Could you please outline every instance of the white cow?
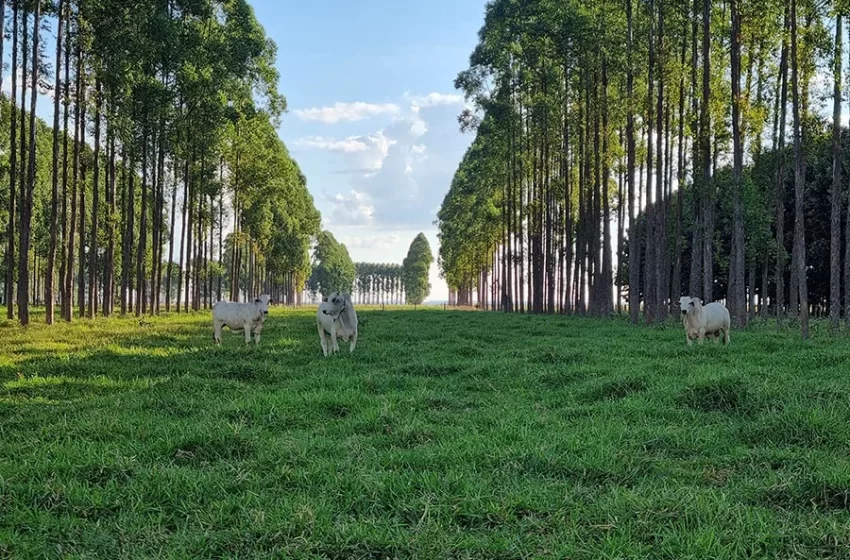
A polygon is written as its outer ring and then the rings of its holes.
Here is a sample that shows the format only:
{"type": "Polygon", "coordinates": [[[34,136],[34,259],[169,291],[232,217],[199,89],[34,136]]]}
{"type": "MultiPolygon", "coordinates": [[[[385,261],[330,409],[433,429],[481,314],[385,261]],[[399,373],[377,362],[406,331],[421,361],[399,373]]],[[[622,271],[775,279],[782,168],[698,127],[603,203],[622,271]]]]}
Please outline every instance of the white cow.
{"type": "Polygon", "coordinates": [[[324,356],[328,357],[330,353],[335,353],[339,351],[337,338],[350,341],[350,354],[354,351],[358,335],[358,318],[352,301],[349,295],[334,292],[323,298],[317,309],[317,327],[324,356]]]}
{"type": "Polygon", "coordinates": [[[706,337],[715,337],[719,339],[722,335],[724,344],[728,344],[730,340],[731,319],[727,308],[717,301],[703,306],[702,299],[684,296],[680,298],[680,307],[688,345],[696,338],[701,344],[706,337]]]}
{"type": "Polygon", "coordinates": [[[234,331],[244,330],[245,343],[249,345],[253,332],[255,344],[259,344],[261,331],[263,327],[265,317],[268,313],[268,309],[271,302],[271,296],[263,294],[252,302],[240,303],[241,302],[219,301],[212,307],[213,315],[214,337],[215,343],[221,345],[221,327],[226,326],[234,331]]]}

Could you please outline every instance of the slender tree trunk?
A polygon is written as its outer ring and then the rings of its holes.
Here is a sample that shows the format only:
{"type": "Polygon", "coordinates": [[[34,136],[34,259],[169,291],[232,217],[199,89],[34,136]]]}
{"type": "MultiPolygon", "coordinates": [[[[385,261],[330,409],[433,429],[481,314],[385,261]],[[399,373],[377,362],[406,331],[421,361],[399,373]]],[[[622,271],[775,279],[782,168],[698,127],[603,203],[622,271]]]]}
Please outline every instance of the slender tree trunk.
{"type": "Polygon", "coordinates": [[[603,53],[602,68],[602,131],[603,175],[601,192],[603,213],[603,244],[602,267],[602,317],[609,317],[613,311],[613,273],[610,205],[608,191],[608,186],[610,181],[611,157],[609,150],[609,136],[610,138],[608,107],[608,77],[607,60],[603,53]]]}
{"type": "Polygon", "coordinates": [[[142,152],[141,164],[142,168],[141,190],[140,194],[141,200],[140,227],[139,239],[137,247],[136,278],[136,304],[135,315],[138,317],[147,311],[146,263],[148,212],[147,208],[148,164],[148,118],[147,109],[145,109],[143,119],[143,129],[141,146],[142,152]]]}
{"type": "Polygon", "coordinates": [[[841,221],[842,199],[841,172],[842,161],[841,154],[841,97],[842,93],[841,84],[842,48],[842,17],[839,13],[836,18],[834,61],[833,124],[833,140],[832,144],[833,158],[833,179],[831,195],[831,224],[830,279],[830,321],[833,332],[838,332],[840,328],[841,304],[841,221]]]}
{"type": "Polygon", "coordinates": [[[122,154],[123,167],[122,172],[124,179],[126,198],[125,223],[123,235],[122,258],[122,289],[121,314],[124,315],[131,309],[133,300],[132,293],[132,244],[134,236],[135,204],[135,153],[131,147],[128,167],[126,154],[122,154]]]}
{"type": "MultiPolygon", "coordinates": [[[[653,185],[653,160],[654,154],[651,137],[655,125],[654,116],[655,48],[655,13],[654,0],[649,0],[649,31],[648,46],[649,50],[647,88],[647,120],[646,191],[645,226],[645,241],[646,253],[644,269],[644,311],[647,324],[653,323],[655,318],[655,303],[656,256],[659,251],[655,234],[656,214],[660,200],[652,201],[653,185]]],[[[659,121],[662,115],[658,115],[659,121]]]]}
{"type": "Polygon", "coordinates": [[[636,221],[635,194],[635,142],[634,119],[634,89],[633,46],[633,29],[632,0],[626,0],[627,12],[627,55],[628,59],[627,84],[628,105],[627,110],[627,169],[629,221],[629,312],[631,324],[637,325],[639,321],[639,285],[640,249],[636,221]]]}
{"type": "MultiPolygon", "coordinates": [[[[61,69],[65,17],[64,19],[65,0],[58,0],[58,14],[56,47],[53,134],[52,175],[52,191],[50,221],[50,246],[49,250],[45,285],[46,289],[45,294],[46,313],[45,318],[47,324],[54,324],[54,283],[55,264],[58,242],[59,177],[59,144],[61,69]]],[[[0,22],[4,21],[5,0],[0,0],[0,22]]],[[[0,60],[2,60],[2,40],[0,40],[0,60]]]]}
{"type": "Polygon", "coordinates": [[[746,302],[745,269],[745,240],[742,192],[743,156],[743,133],[741,125],[741,93],[740,89],[741,69],[741,18],[738,7],[738,0],[730,0],[730,7],[732,23],[731,38],[732,111],[733,145],[733,200],[734,214],[733,257],[735,265],[733,278],[730,274],[730,282],[734,287],[734,300],[732,304],[734,321],[738,327],[744,327],[747,321],[746,302]]]}
{"type": "Polygon", "coordinates": [[[675,250],[671,284],[671,314],[676,314],[675,306],[682,295],[682,271],[684,199],[686,175],[685,154],[685,136],[684,131],[685,117],[685,80],[687,45],[687,37],[688,21],[685,17],[682,38],[680,62],[681,70],[679,85],[677,161],[677,180],[675,236],[675,250]]]}
{"type": "Polygon", "coordinates": [[[17,166],[16,158],[17,150],[16,142],[17,136],[17,111],[15,105],[17,90],[18,31],[18,17],[19,9],[17,1],[13,1],[12,32],[12,54],[10,71],[11,79],[10,110],[10,181],[7,233],[7,243],[5,279],[5,299],[7,307],[7,319],[12,319],[14,315],[15,239],[17,166]]]}
{"type": "Polygon", "coordinates": [[[104,303],[103,314],[108,316],[114,313],[115,283],[115,247],[116,195],[116,142],[114,129],[110,127],[107,134],[108,138],[109,154],[107,196],[108,212],[107,235],[108,240],[105,260],[104,293],[104,303]]]}
{"type": "Polygon", "coordinates": [[[809,338],[809,325],[808,292],[806,270],[805,226],[804,205],[805,177],[805,160],[801,125],[800,102],[800,91],[797,25],[796,0],[791,0],[791,51],[792,97],[795,162],[795,202],[794,253],[796,257],[796,267],[797,285],[799,296],[801,335],[804,340],[809,338]]]}
{"type": "Polygon", "coordinates": [[[663,5],[662,0],[658,0],[658,27],[657,40],[658,50],[656,63],[658,79],[656,114],[657,123],[656,134],[657,165],[656,170],[656,197],[654,214],[655,218],[655,247],[654,251],[655,265],[654,269],[649,272],[655,276],[652,283],[655,289],[654,302],[656,307],[653,316],[656,321],[662,321],[669,315],[664,301],[668,291],[664,283],[666,256],[668,248],[666,222],[665,180],[664,149],[665,125],[664,112],[664,78],[665,66],[663,5]]]}
{"type": "MultiPolygon", "coordinates": [[[[176,217],[176,207],[178,184],[178,164],[176,156],[172,156],[173,179],[171,203],[171,212],[169,230],[169,253],[166,274],[165,303],[166,307],[166,312],[170,312],[171,308],[172,281],[173,273],[174,244],[175,242],[174,233],[176,217]]],[[[179,144],[179,138],[177,143],[179,144]]]]}
{"type": "Polygon", "coordinates": [[[68,154],[69,132],[70,78],[70,54],[71,50],[70,33],[70,5],[66,4],[66,8],[64,14],[65,28],[64,69],[63,100],[63,143],[62,152],[63,169],[62,178],[62,257],[60,261],[59,281],[61,288],[61,306],[62,316],[66,321],[70,321],[72,306],[72,289],[70,283],[72,276],[70,272],[73,268],[73,259],[70,255],[73,244],[73,232],[69,236],[68,225],[68,179],[69,165],[68,154]]]}
{"type": "MultiPolygon", "coordinates": [[[[22,87],[22,135],[22,169],[26,162],[26,172],[22,173],[22,179],[20,185],[20,227],[17,295],[18,299],[18,316],[21,324],[26,326],[29,322],[30,278],[29,257],[31,238],[31,224],[35,183],[35,113],[37,96],[39,40],[40,10],[40,2],[35,3],[33,34],[33,46],[32,50],[33,64],[31,77],[32,91],[31,95],[29,131],[29,152],[26,152],[26,143],[24,139],[24,130],[25,118],[24,111],[26,86],[22,87]],[[29,156],[27,161],[25,155],[29,156]]],[[[26,64],[27,44],[27,28],[28,18],[24,11],[24,65],[23,76],[27,76],[26,64]]]]}
{"type": "Polygon", "coordinates": [[[785,314],[785,264],[787,257],[785,246],[785,134],[787,108],[788,78],[788,59],[790,23],[790,15],[786,3],[784,19],[784,24],[779,74],[781,83],[779,99],[776,149],[778,156],[776,175],[774,202],[775,208],[775,221],[776,267],[775,277],[776,291],[775,312],[777,327],[781,326],[782,319],[785,314]]]}
{"type": "Polygon", "coordinates": [[[97,76],[95,88],[94,137],[92,199],[91,235],[89,245],[89,276],[88,297],[89,301],[88,316],[92,320],[97,313],[98,258],[99,206],[100,176],[101,116],[102,104],[102,85],[99,77],[97,76]]]}
{"type": "Polygon", "coordinates": [[[184,163],[182,204],[181,215],[181,238],[179,254],[179,265],[177,273],[177,278],[176,309],[178,313],[181,311],[181,299],[185,262],[184,262],[186,234],[187,209],[189,181],[189,165],[188,160],[184,163]]]}
{"type": "Polygon", "coordinates": [[[700,170],[701,160],[701,133],[699,129],[701,121],[701,113],[698,103],[698,36],[700,4],[700,0],[694,0],[691,27],[691,105],[690,109],[692,146],[691,171],[693,192],[692,211],[691,253],[689,286],[688,295],[692,297],[698,297],[702,294],[703,232],[704,217],[702,216],[704,192],[700,170]]]}
{"type": "Polygon", "coordinates": [[[711,8],[711,0],[703,0],[703,13],[702,20],[703,30],[702,41],[703,85],[700,124],[700,133],[702,157],[703,189],[704,204],[703,211],[703,249],[702,253],[703,261],[702,267],[703,277],[703,299],[706,303],[713,300],[713,285],[714,281],[713,270],[714,206],[714,186],[712,182],[711,133],[711,127],[709,109],[711,98],[711,71],[710,62],[711,32],[710,20],[711,8]]]}

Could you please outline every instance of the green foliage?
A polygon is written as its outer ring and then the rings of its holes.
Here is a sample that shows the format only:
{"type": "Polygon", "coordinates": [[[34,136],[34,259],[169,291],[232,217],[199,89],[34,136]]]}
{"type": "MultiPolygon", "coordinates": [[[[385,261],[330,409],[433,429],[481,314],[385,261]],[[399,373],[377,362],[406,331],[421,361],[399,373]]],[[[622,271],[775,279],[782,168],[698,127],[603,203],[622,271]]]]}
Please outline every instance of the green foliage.
{"type": "Polygon", "coordinates": [[[313,270],[307,284],[308,289],[313,293],[319,293],[327,295],[333,292],[350,293],[356,276],[356,270],[345,245],[338,242],[330,232],[322,231],[318,236],[313,255],[313,270]]]}
{"type": "Polygon", "coordinates": [[[412,242],[407,255],[403,262],[403,271],[406,299],[408,303],[416,305],[422,303],[430,292],[431,286],[429,282],[429,275],[430,267],[434,260],[428,241],[423,233],[419,233],[412,242]]]}

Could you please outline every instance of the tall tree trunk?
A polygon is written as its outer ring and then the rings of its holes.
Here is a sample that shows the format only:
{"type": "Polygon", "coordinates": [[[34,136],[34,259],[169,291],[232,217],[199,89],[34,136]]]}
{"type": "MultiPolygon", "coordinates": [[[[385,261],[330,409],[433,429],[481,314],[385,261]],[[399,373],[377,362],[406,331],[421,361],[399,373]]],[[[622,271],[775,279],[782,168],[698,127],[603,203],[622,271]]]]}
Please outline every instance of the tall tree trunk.
{"type": "Polygon", "coordinates": [[[702,21],[703,31],[702,40],[703,86],[701,107],[700,128],[700,134],[702,158],[703,189],[703,248],[702,253],[703,261],[702,265],[703,279],[703,300],[707,303],[713,300],[713,288],[714,278],[713,274],[714,202],[714,186],[712,181],[711,128],[709,109],[711,98],[711,71],[710,62],[711,32],[710,19],[712,0],[703,0],[703,12],[702,21]]]}
{"type": "MultiPolygon", "coordinates": [[[[178,164],[176,156],[172,156],[173,182],[172,187],[171,208],[171,212],[169,230],[169,253],[166,274],[165,303],[166,307],[166,312],[170,312],[171,308],[172,281],[173,273],[174,244],[175,242],[174,233],[176,217],[176,207],[178,184],[178,164]]],[[[177,143],[179,144],[179,138],[177,143]]]]}
{"type": "Polygon", "coordinates": [[[135,153],[132,147],[130,149],[129,164],[122,148],[122,160],[124,164],[122,170],[123,183],[127,186],[123,189],[126,194],[125,215],[122,244],[122,289],[121,314],[125,315],[132,307],[134,298],[132,296],[132,254],[135,223],[135,153]]]}
{"type": "Polygon", "coordinates": [[[184,164],[182,205],[181,214],[181,238],[179,254],[179,264],[177,274],[177,278],[176,309],[178,313],[181,311],[181,300],[184,272],[184,263],[186,232],[188,191],[189,185],[189,164],[187,159],[184,164]]]}
{"type": "Polygon", "coordinates": [[[842,17],[839,13],[836,17],[834,60],[833,126],[833,139],[832,143],[833,159],[833,180],[831,196],[831,224],[830,279],[830,321],[833,332],[838,332],[840,327],[841,303],[841,221],[842,199],[841,172],[842,161],[841,154],[841,98],[842,92],[841,83],[842,47],[842,17]]]}
{"type": "Polygon", "coordinates": [[[785,313],[785,264],[787,257],[785,246],[785,135],[787,108],[788,80],[788,59],[790,24],[790,16],[788,6],[786,2],[779,74],[781,83],[777,112],[778,116],[777,131],[775,143],[778,156],[775,183],[774,203],[775,209],[775,229],[776,261],[775,282],[776,286],[775,309],[776,322],[778,328],[785,313]]]}
{"type": "Polygon", "coordinates": [[[629,219],[629,312],[631,324],[637,325],[639,321],[639,286],[640,248],[636,224],[635,191],[635,142],[634,119],[634,83],[633,52],[633,29],[632,0],[626,0],[627,18],[627,55],[628,59],[627,84],[628,105],[627,110],[627,168],[629,219]]]}
{"type": "Polygon", "coordinates": [[[701,121],[701,113],[698,103],[698,90],[699,86],[698,77],[698,37],[700,5],[700,0],[694,0],[691,24],[691,103],[690,109],[692,146],[691,171],[693,198],[691,209],[692,215],[691,250],[689,286],[688,293],[689,297],[698,297],[702,294],[703,232],[704,219],[702,215],[704,192],[700,170],[701,160],[701,133],[699,129],[701,121]]]}
{"type": "MultiPolygon", "coordinates": [[[[18,318],[22,325],[27,325],[29,320],[30,277],[29,264],[29,255],[31,239],[31,224],[35,178],[35,112],[37,95],[38,57],[39,51],[38,44],[40,9],[40,2],[36,2],[34,17],[32,57],[33,63],[31,79],[32,89],[31,111],[29,127],[29,142],[25,141],[25,125],[26,85],[22,84],[21,124],[22,154],[22,173],[20,185],[20,210],[18,278],[17,289],[18,318]],[[27,142],[30,148],[27,153],[27,142]]],[[[28,18],[25,10],[23,16],[24,45],[23,54],[24,58],[23,71],[24,80],[27,76],[27,32],[28,18]]]]}
{"type": "MultiPolygon", "coordinates": [[[[684,17],[680,62],[681,70],[679,85],[677,161],[677,180],[675,236],[675,250],[671,284],[671,314],[679,313],[674,307],[682,295],[682,263],[683,241],[683,217],[686,174],[685,155],[685,136],[684,132],[685,116],[685,78],[686,64],[688,19],[684,17]]],[[[687,8],[684,13],[687,17],[687,8]]]]}
{"type": "Polygon", "coordinates": [[[12,52],[10,72],[11,78],[10,111],[10,185],[8,205],[7,243],[5,279],[5,298],[7,309],[7,319],[12,319],[14,315],[14,301],[15,239],[17,164],[16,160],[17,148],[16,144],[17,134],[17,111],[15,105],[17,90],[18,31],[18,23],[19,3],[15,0],[12,4],[13,8],[12,27],[12,52]]]}
{"type": "MultiPolygon", "coordinates": [[[[654,107],[655,55],[655,15],[654,0],[649,0],[649,28],[648,49],[649,47],[647,90],[647,132],[646,180],[645,241],[646,253],[644,271],[644,304],[645,318],[648,325],[654,322],[655,308],[656,303],[655,299],[656,257],[659,251],[655,234],[656,214],[660,200],[652,201],[653,185],[653,158],[654,154],[651,137],[655,125],[654,120],[654,107]]],[[[659,121],[662,115],[658,115],[659,121]]]]}
{"type": "Polygon", "coordinates": [[[611,159],[609,148],[609,136],[610,138],[608,107],[608,78],[607,59],[603,53],[602,68],[602,131],[603,175],[601,192],[603,213],[603,244],[602,267],[602,317],[609,317],[613,311],[613,274],[612,251],[610,205],[608,193],[608,186],[610,181],[611,159]]]}
{"type": "MultiPolygon", "coordinates": [[[[58,0],[58,17],[56,43],[53,135],[52,172],[52,191],[50,221],[50,246],[48,256],[45,298],[46,310],[45,320],[47,324],[54,324],[54,283],[55,264],[58,242],[59,177],[59,144],[61,71],[64,29],[65,20],[64,13],[66,5],[64,0],[58,0]]],[[[0,21],[4,21],[3,14],[5,6],[5,1],[0,1],[0,21]]],[[[0,40],[0,60],[2,60],[2,40],[0,40]]]]}
{"type": "Polygon", "coordinates": [[[653,286],[655,290],[654,301],[656,307],[653,316],[656,321],[663,321],[668,315],[665,298],[668,294],[664,284],[664,272],[668,247],[666,224],[666,202],[664,198],[665,188],[664,143],[664,70],[665,55],[664,46],[664,24],[662,0],[658,0],[658,26],[657,41],[658,49],[656,62],[658,79],[656,114],[657,121],[656,136],[657,164],[656,171],[655,232],[654,269],[650,272],[653,276],[653,286]]]}
{"type": "Polygon", "coordinates": [[[791,57],[793,126],[794,131],[795,171],[795,209],[794,242],[793,250],[796,257],[796,267],[797,285],[799,296],[798,300],[800,309],[799,314],[801,325],[801,334],[803,339],[809,339],[809,324],[808,293],[806,271],[805,225],[804,206],[805,176],[805,158],[802,145],[803,141],[801,123],[800,90],[797,26],[796,0],[791,0],[791,57]]]}
{"type": "Polygon", "coordinates": [[[98,300],[97,294],[98,280],[98,248],[99,214],[100,168],[101,124],[102,98],[102,87],[100,77],[96,77],[95,94],[94,133],[92,200],[91,235],[89,245],[89,276],[88,297],[89,301],[88,316],[91,320],[97,314],[98,300]]]}
{"type": "Polygon", "coordinates": [[[143,127],[141,147],[142,151],[141,165],[142,169],[141,190],[140,195],[141,203],[139,239],[137,247],[136,278],[136,291],[137,289],[135,316],[139,316],[147,312],[147,291],[146,264],[148,212],[147,204],[148,168],[148,117],[147,108],[145,108],[143,118],[143,127]]]}
{"type": "MultiPolygon", "coordinates": [[[[68,232],[68,175],[69,171],[68,148],[69,139],[70,69],[71,36],[70,31],[70,5],[66,4],[66,8],[64,14],[65,28],[64,69],[63,100],[63,136],[62,159],[63,163],[62,184],[62,257],[60,261],[60,268],[59,277],[62,307],[61,308],[62,316],[66,321],[70,321],[72,306],[72,290],[70,283],[72,276],[69,272],[73,269],[73,259],[70,255],[73,244],[73,234],[68,232]]],[[[73,219],[70,225],[73,229],[73,219]]]]}
{"type": "Polygon", "coordinates": [[[744,327],[747,321],[746,302],[745,267],[745,244],[742,190],[743,158],[743,134],[741,124],[741,93],[740,89],[741,71],[741,18],[738,6],[738,0],[730,0],[730,7],[732,24],[731,35],[732,116],[733,142],[733,189],[734,229],[733,242],[734,276],[730,275],[729,281],[734,285],[734,300],[732,304],[734,321],[738,327],[744,327]]]}
{"type": "Polygon", "coordinates": [[[107,195],[108,214],[107,227],[107,244],[104,274],[104,301],[103,312],[106,317],[114,313],[115,283],[115,247],[116,195],[116,144],[115,131],[110,126],[107,136],[108,149],[109,153],[107,195]]]}
{"type": "MultiPolygon", "coordinates": [[[[163,233],[164,229],[163,224],[165,189],[165,159],[166,125],[164,110],[160,117],[158,137],[158,156],[156,177],[156,193],[155,216],[154,254],[155,258],[152,265],[152,276],[153,298],[151,313],[159,314],[161,309],[163,233]]],[[[163,87],[167,87],[167,84],[163,83],[163,87]]]]}

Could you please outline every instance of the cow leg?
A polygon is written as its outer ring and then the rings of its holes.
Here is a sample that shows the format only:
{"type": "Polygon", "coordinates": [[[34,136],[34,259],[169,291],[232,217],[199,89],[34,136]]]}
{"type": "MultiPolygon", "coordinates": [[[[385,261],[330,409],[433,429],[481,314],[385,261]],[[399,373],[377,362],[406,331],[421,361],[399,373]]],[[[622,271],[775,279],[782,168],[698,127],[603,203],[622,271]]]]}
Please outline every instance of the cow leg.
{"type": "Polygon", "coordinates": [[[330,337],[331,338],[332,350],[333,353],[338,353],[339,349],[337,338],[337,325],[335,320],[332,321],[330,337]]]}
{"type": "Polygon", "coordinates": [[[260,337],[262,328],[259,325],[254,332],[254,337],[255,345],[258,345],[260,341],[260,337]]]}
{"type": "Polygon", "coordinates": [[[353,353],[355,349],[357,338],[357,333],[355,330],[355,333],[351,336],[350,341],[350,353],[353,353]]]}
{"type": "Polygon", "coordinates": [[[221,345],[221,339],[222,323],[218,321],[214,321],[214,340],[217,345],[221,345]]]}
{"type": "Polygon", "coordinates": [[[728,345],[730,342],[729,328],[723,330],[723,339],[724,345],[728,345]]]}
{"type": "Polygon", "coordinates": [[[250,322],[245,322],[243,326],[243,328],[245,335],[245,344],[247,345],[250,343],[251,337],[252,328],[250,322]]]}
{"type": "Polygon", "coordinates": [[[704,327],[700,327],[698,340],[699,344],[703,344],[705,337],[705,331],[704,327]]]}
{"type": "Polygon", "coordinates": [[[323,354],[326,358],[328,355],[328,343],[326,335],[323,327],[319,321],[317,321],[317,326],[320,339],[320,343],[322,348],[323,354]]]}

